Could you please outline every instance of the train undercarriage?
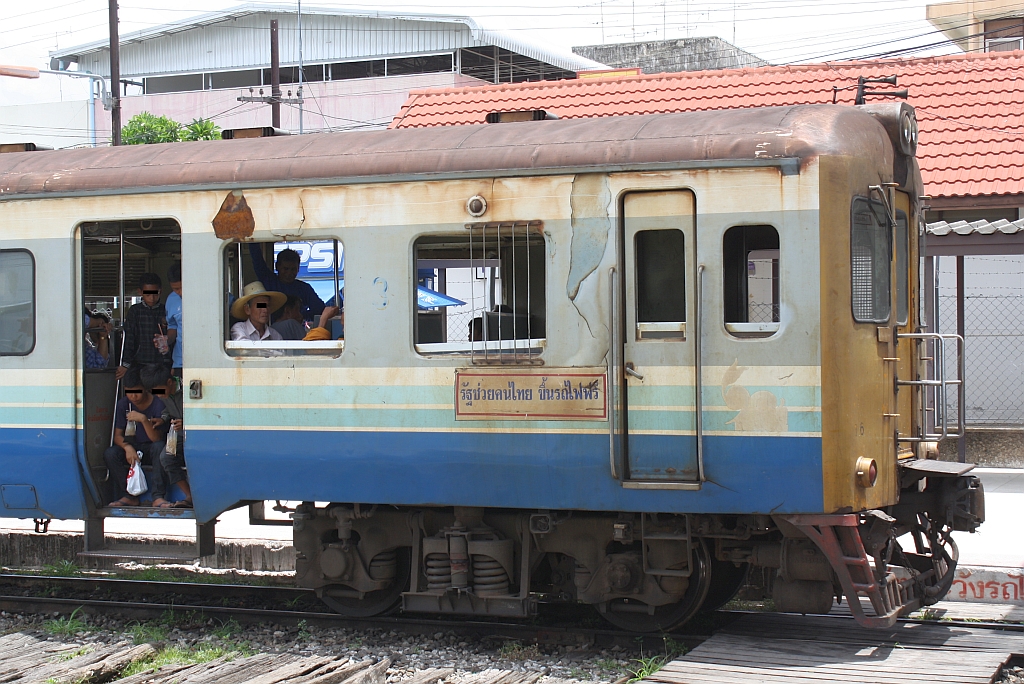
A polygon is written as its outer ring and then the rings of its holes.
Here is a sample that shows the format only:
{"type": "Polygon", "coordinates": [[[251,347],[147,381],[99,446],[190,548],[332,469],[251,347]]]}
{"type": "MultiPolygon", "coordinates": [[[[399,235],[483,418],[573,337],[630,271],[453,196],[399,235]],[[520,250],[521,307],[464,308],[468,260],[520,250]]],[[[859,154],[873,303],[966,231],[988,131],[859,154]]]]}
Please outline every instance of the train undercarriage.
{"type": "Polygon", "coordinates": [[[899,616],[938,601],[950,588],[958,558],[951,532],[972,531],[984,520],[983,493],[979,480],[941,464],[928,468],[901,468],[901,503],[886,509],[821,515],[732,515],[531,511],[461,507],[415,508],[336,503],[321,507],[305,502],[293,513],[297,582],[314,590],[331,609],[350,616],[371,616],[399,608],[411,612],[524,617],[536,614],[539,600],[590,603],[607,621],[620,628],[641,632],[670,630],[701,612],[720,608],[738,592],[752,568],[763,569],[778,611],[827,614],[836,599],[857,597],[849,606],[861,625],[880,627],[892,624],[899,616]],[[899,544],[905,534],[913,543],[899,544]]]}

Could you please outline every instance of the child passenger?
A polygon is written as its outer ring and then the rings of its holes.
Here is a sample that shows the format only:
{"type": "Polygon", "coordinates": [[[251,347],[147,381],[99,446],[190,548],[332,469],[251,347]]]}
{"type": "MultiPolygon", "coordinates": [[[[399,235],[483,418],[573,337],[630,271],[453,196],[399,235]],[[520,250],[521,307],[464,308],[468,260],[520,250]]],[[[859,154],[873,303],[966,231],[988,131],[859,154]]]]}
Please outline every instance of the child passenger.
{"type": "Polygon", "coordinates": [[[171,505],[165,498],[164,472],[160,462],[160,454],[164,447],[167,426],[162,416],[165,409],[164,403],[143,386],[138,370],[130,369],[124,377],[125,396],[116,403],[114,422],[115,431],[113,445],[105,450],[104,457],[107,466],[114,499],[110,506],[140,506],[140,498],[127,493],[126,483],[130,467],[144,465],[152,466],[151,474],[147,478],[154,507],[167,507],[171,505]]]}

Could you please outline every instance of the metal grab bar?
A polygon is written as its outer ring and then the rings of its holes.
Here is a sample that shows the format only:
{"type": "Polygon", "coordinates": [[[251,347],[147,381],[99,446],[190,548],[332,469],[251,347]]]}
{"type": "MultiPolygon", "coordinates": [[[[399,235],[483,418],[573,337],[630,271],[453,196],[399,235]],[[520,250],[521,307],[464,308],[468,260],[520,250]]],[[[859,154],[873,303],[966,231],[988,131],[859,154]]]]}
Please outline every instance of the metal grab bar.
{"type": "Polygon", "coordinates": [[[695,368],[695,419],[698,477],[699,482],[705,481],[703,452],[703,413],[702,390],[702,317],[703,276],[705,268],[704,264],[698,264],[696,273],[695,304],[695,346],[694,350],[695,368]]]}
{"type": "Polygon", "coordinates": [[[920,415],[921,421],[921,437],[899,437],[900,441],[911,442],[939,440],[951,437],[960,439],[965,436],[966,390],[965,380],[966,374],[964,338],[960,335],[926,332],[896,334],[898,339],[913,339],[919,343],[930,341],[934,343],[934,352],[928,357],[921,356],[922,360],[930,357],[934,373],[932,378],[921,380],[896,380],[898,386],[921,387],[920,415]],[[956,379],[946,379],[946,343],[955,340],[958,359],[956,379]],[[951,386],[956,387],[958,406],[955,432],[950,430],[949,412],[947,402],[947,389],[951,386]],[[929,432],[928,411],[934,413],[941,428],[940,432],[929,432]]]}
{"type": "Polygon", "coordinates": [[[621,479],[618,471],[615,444],[616,432],[615,409],[617,377],[616,357],[619,347],[617,331],[618,327],[616,286],[617,276],[617,269],[613,265],[609,270],[609,327],[610,347],[608,357],[608,387],[607,391],[608,405],[610,465],[611,475],[616,479],[621,479]]]}

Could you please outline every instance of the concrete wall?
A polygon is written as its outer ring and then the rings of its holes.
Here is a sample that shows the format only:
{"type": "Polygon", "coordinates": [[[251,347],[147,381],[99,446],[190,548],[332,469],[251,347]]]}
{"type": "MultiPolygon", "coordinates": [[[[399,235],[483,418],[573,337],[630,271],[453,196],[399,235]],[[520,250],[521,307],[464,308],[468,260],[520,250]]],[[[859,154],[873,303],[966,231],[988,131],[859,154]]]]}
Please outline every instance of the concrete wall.
{"type": "MultiPolygon", "coordinates": [[[[386,128],[408,97],[410,90],[426,88],[481,85],[484,81],[457,73],[437,73],[310,83],[305,85],[304,132],[359,130],[386,128]]],[[[196,118],[212,118],[222,129],[267,126],[272,124],[270,106],[258,103],[241,103],[236,100],[241,95],[249,95],[248,89],[225,89],[151,95],[131,95],[122,97],[122,124],[142,111],[165,116],[185,124],[196,118]]],[[[0,107],[0,142],[32,142],[57,149],[90,144],[87,100],[0,107]]],[[[98,144],[110,144],[110,114],[97,99],[95,109],[98,144]]],[[[281,105],[282,127],[296,133],[299,128],[299,112],[296,105],[281,105]]],[[[286,97],[290,88],[295,97],[295,85],[284,85],[282,89],[286,97]]]]}
{"type": "MultiPolygon", "coordinates": [[[[966,437],[966,461],[983,467],[1006,468],[1024,468],[1024,430],[969,430],[966,437]]],[[[958,446],[956,440],[948,439],[940,443],[940,460],[956,461],[958,457],[958,446]]]]}
{"type": "MultiPolygon", "coordinates": [[[[0,143],[14,143],[31,142],[56,149],[90,144],[88,106],[88,99],[49,103],[0,106],[0,143]]],[[[102,105],[100,106],[98,116],[103,117],[102,105]]]]}
{"type": "Polygon", "coordinates": [[[767,62],[717,37],[704,37],[672,40],[585,46],[574,47],[572,52],[615,68],[640,67],[645,74],[688,71],[711,70],[766,66],[767,62]]]}

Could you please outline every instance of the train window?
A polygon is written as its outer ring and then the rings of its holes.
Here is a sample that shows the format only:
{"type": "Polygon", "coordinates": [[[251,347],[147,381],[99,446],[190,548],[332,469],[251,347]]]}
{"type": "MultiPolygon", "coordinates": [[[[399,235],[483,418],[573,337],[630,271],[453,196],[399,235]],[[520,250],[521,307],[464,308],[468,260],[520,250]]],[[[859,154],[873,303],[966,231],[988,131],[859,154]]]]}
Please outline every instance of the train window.
{"type": "Polygon", "coordinates": [[[528,362],[542,351],[545,340],[545,250],[541,222],[471,224],[463,234],[424,236],[415,241],[414,335],[416,348],[420,354],[470,354],[475,362],[528,362]]]}
{"type": "Polygon", "coordinates": [[[635,234],[637,339],[675,338],[681,340],[686,318],[685,295],[685,241],[683,232],[676,229],[640,230],[635,234]]]}
{"type": "Polygon", "coordinates": [[[778,331],[780,326],[780,298],[779,275],[780,244],[778,231],[773,226],[733,226],[725,232],[723,240],[724,304],[724,322],[727,331],[738,337],[767,337],[778,331]]]}
{"type": "Polygon", "coordinates": [[[32,352],[35,342],[35,306],[34,259],[28,250],[0,250],[0,355],[26,355],[32,352]]]}
{"type": "Polygon", "coordinates": [[[906,214],[898,210],[896,224],[896,268],[897,324],[902,326],[908,324],[909,306],[908,288],[910,275],[908,258],[909,248],[908,222],[906,214]]]}
{"type": "Polygon", "coordinates": [[[344,250],[338,239],[290,242],[255,242],[228,246],[224,255],[225,319],[225,349],[229,355],[268,357],[308,355],[338,356],[344,348],[344,250]]]}
{"type": "Polygon", "coordinates": [[[888,323],[891,310],[891,241],[884,207],[881,203],[863,198],[854,198],[852,206],[851,260],[852,309],[854,318],[857,322],[888,323]]]}

